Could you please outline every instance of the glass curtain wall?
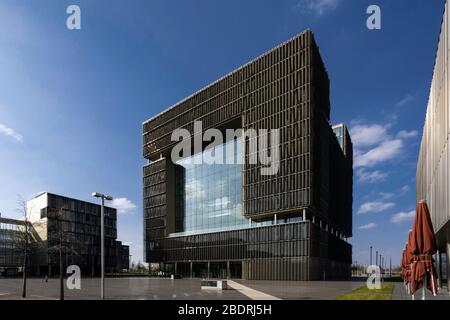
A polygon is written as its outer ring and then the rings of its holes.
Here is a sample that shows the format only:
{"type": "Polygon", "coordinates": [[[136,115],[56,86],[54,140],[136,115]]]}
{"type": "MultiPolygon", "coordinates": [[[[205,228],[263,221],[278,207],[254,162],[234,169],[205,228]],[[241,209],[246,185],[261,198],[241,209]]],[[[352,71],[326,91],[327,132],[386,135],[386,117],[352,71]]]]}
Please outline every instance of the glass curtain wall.
{"type": "Polygon", "coordinates": [[[184,159],[177,162],[177,177],[178,183],[176,195],[176,234],[192,234],[220,230],[230,229],[248,226],[248,220],[243,216],[242,201],[242,140],[238,138],[184,159]],[[213,157],[220,160],[212,164],[205,163],[206,157],[213,157]]]}

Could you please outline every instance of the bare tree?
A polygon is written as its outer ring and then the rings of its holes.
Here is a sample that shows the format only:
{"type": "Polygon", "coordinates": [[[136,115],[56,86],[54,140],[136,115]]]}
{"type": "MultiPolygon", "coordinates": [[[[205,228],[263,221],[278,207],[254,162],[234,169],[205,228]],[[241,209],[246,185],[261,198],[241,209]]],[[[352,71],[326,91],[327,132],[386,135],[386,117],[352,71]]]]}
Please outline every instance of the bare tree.
{"type": "Polygon", "coordinates": [[[65,215],[69,210],[63,207],[62,207],[47,214],[56,222],[56,225],[51,228],[52,233],[52,237],[56,235],[57,236],[58,244],[49,248],[50,251],[54,251],[58,252],[59,256],[60,282],[60,300],[64,300],[64,261],[63,256],[66,255],[68,250],[72,251],[72,254],[77,254],[73,247],[68,245],[71,243],[69,235],[65,230],[69,228],[70,222],[65,217],[65,215]]]}
{"type": "Polygon", "coordinates": [[[28,206],[26,202],[22,196],[18,195],[17,205],[17,209],[19,213],[23,216],[24,222],[24,229],[23,238],[20,238],[17,240],[23,243],[23,262],[22,266],[23,274],[22,297],[26,299],[27,281],[27,276],[29,260],[30,235],[29,220],[32,210],[32,208],[28,206]]]}

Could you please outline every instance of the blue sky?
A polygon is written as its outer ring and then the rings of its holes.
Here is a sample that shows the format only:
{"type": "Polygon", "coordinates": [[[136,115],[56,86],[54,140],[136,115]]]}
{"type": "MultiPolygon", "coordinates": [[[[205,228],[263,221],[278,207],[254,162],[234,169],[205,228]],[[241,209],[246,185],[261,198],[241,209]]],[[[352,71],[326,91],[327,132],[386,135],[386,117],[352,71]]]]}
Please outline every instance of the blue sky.
{"type": "Polygon", "coordinates": [[[189,1],[123,1],[1,0],[0,7],[0,210],[4,216],[18,217],[15,207],[18,193],[28,198],[44,190],[90,201],[92,191],[106,192],[119,199],[119,239],[132,244],[133,260],[142,260],[142,232],[141,167],[145,162],[141,155],[141,123],[181,99],[307,28],[313,29],[331,80],[332,123],[345,122],[351,127],[355,148],[354,219],[353,260],[367,263],[370,244],[397,263],[411,224],[411,212],[415,206],[415,167],[431,80],[444,1],[403,0],[389,1],[344,0],[224,1],[193,0],[189,1]],[[382,12],[382,30],[370,31],[366,28],[366,8],[372,4],[380,5],[382,12]],[[82,30],[69,31],[66,27],[66,7],[74,3],[81,7],[82,30]]]}

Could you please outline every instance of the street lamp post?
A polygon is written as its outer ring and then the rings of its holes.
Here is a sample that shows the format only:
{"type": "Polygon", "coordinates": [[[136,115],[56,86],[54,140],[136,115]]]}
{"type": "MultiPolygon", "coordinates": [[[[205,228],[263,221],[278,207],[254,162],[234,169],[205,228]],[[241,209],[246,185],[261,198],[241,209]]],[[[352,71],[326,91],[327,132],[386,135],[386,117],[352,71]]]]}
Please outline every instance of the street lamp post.
{"type": "Polygon", "coordinates": [[[372,265],[372,246],[370,246],[370,265],[372,265]]]}
{"type": "Polygon", "coordinates": [[[104,204],[105,200],[106,200],[110,201],[114,199],[110,196],[96,192],[92,193],[93,198],[94,197],[101,198],[101,211],[100,216],[101,226],[101,298],[103,301],[104,297],[104,204]]]}

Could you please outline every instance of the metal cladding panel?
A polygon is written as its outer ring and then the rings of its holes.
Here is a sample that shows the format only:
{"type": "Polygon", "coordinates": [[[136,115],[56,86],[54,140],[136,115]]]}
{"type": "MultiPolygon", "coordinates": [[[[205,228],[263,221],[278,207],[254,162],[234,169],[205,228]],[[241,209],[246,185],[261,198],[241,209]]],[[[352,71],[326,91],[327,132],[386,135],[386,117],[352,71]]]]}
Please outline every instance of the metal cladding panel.
{"type": "Polygon", "coordinates": [[[144,213],[143,217],[144,227],[144,256],[147,261],[154,261],[162,258],[156,253],[158,253],[159,244],[158,239],[163,239],[166,235],[166,227],[167,205],[166,199],[167,165],[166,159],[162,159],[148,165],[143,168],[143,198],[143,203],[144,213]]]}
{"type": "Polygon", "coordinates": [[[446,251],[445,247],[448,241],[448,223],[450,220],[450,196],[448,191],[450,183],[450,149],[449,145],[450,131],[450,123],[449,100],[450,85],[449,78],[450,74],[449,65],[449,29],[450,15],[448,5],[448,0],[445,4],[445,9],[442,21],[441,30],[430,91],[417,166],[416,181],[416,187],[417,201],[426,200],[431,214],[432,221],[435,231],[438,235],[440,251],[446,251]]]}
{"type": "MultiPolygon", "coordinates": [[[[306,31],[287,41],[152,118],[143,124],[143,156],[151,161],[165,162],[165,181],[152,188],[146,184],[146,176],[151,176],[154,171],[151,163],[144,171],[144,200],[145,249],[160,253],[160,258],[150,257],[147,262],[165,261],[175,253],[165,248],[176,240],[165,237],[169,234],[167,224],[174,214],[168,206],[171,202],[168,189],[176,181],[169,177],[167,168],[172,166],[170,152],[176,142],[170,141],[173,130],[183,128],[193,133],[194,121],[202,121],[202,131],[212,128],[280,129],[280,155],[278,174],[265,176],[261,174],[262,164],[250,164],[249,139],[244,139],[243,192],[243,212],[246,217],[254,220],[271,218],[277,213],[281,218],[294,215],[298,218],[305,208],[326,222],[332,224],[339,231],[351,235],[351,221],[335,217],[345,210],[334,210],[341,202],[333,200],[335,188],[341,188],[340,180],[331,174],[336,161],[344,160],[333,153],[343,154],[329,124],[330,108],[328,75],[311,31],[306,31]],[[163,198],[163,194],[150,191],[164,186],[166,190],[164,201],[158,204],[148,203],[153,199],[163,198]],[[151,216],[158,212],[159,216],[151,216]]],[[[200,260],[223,255],[222,251],[209,253],[198,244],[183,251],[184,255],[200,260]]],[[[259,244],[250,244],[254,247],[243,247],[228,254],[237,259],[252,259],[260,251],[259,244]]],[[[309,253],[310,245],[300,241],[294,247],[309,253]]],[[[281,250],[280,244],[272,243],[269,250],[281,250]]],[[[234,233],[222,232],[234,238],[234,233]]],[[[346,200],[351,199],[351,195],[345,195],[346,200]]],[[[292,250],[289,246],[282,250],[292,250]]]]}
{"type": "MultiPolygon", "coordinates": [[[[328,144],[329,137],[312,134],[314,126],[327,126],[330,112],[328,76],[315,43],[312,32],[306,31],[242,67],[148,121],[143,124],[143,156],[154,161],[162,155],[167,156],[174,144],[171,140],[173,129],[184,128],[193,133],[193,121],[202,121],[204,130],[222,125],[226,120],[240,118],[242,129],[280,129],[280,169],[277,175],[261,176],[261,164],[249,164],[249,139],[245,141],[244,170],[244,214],[249,217],[272,214],[276,212],[293,210],[313,205],[313,197],[327,201],[328,186],[321,186],[322,181],[313,182],[317,171],[324,178],[328,176],[327,167],[322,166],[313,172],[314,155],[312,151],[314,144],[328,144]],[[313,113],[317,113],[316,120],[312,121],[313,113]],[[315,191],[311,190],[313,185],[317,186],[315,191]]],[[[320,213],[327,219],[327,203],[320,213]]]]}

